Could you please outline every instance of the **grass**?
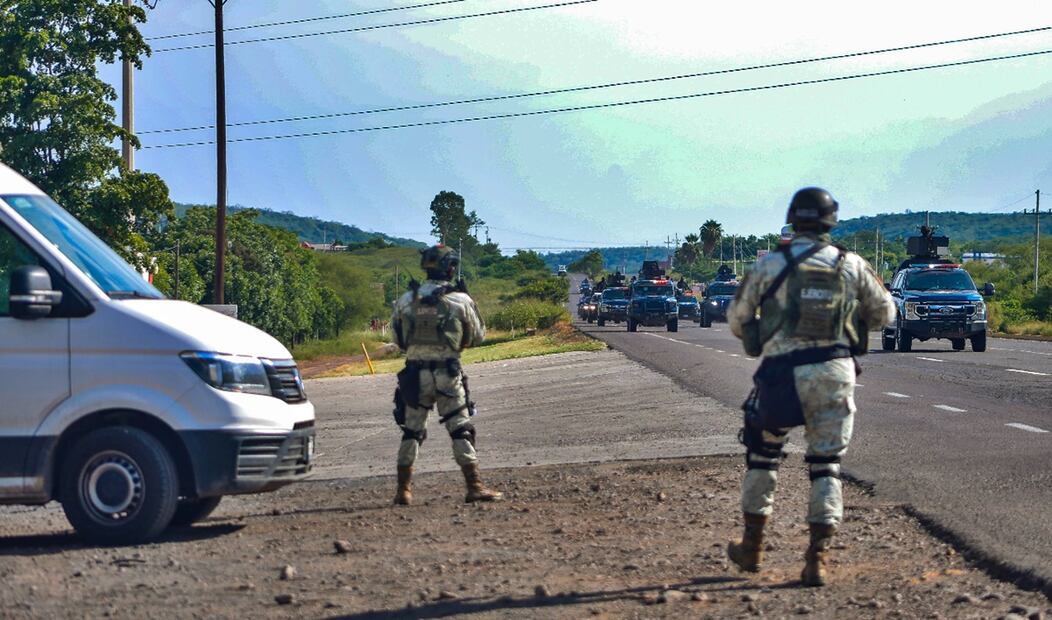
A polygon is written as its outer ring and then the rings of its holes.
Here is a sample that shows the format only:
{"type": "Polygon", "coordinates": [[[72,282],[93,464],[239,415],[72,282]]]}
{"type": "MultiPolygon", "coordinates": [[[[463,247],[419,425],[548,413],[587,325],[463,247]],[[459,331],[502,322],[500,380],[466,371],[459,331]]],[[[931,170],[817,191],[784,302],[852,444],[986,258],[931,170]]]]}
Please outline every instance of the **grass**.
{"type": "Polygon", "coordinates": [[[1002,333],[1015,336],[1032,336],[1052,339],[1052,323],[1043,321],[1026,321],[1028,322],[1012,323],[1006,322],[1002,324],[1002,333]]]}
{"type": "Polygon", "coordinates": [[[386,342],[379,332],[365,331],[348,331],[343,332],[335,339],[316,340],[297,345],[293,350],[293,354],[296,359],[302,361],[313,360],[321,357],[332,356],[355,355],[361,354],[363,342],[370,351],[386,342]]]}
{"type": "MultiPolygon", "coordinates": [[[[506,332],[499,332],[481,346],[469,349],[463,352],[461,358],[463,363],[468,364],[548,355],[576,351],[597,351],[606,349],[606,344],[582,335],[567,324],[563,323],[541,333],[529,336],[521,335],[514,336],[506,332]]],[[[319,376],[330,377],[358,376],[370,374],[366,362],[355,362],[337,368],[319,376]]],[[[374,361],[376,374],[386,374],[398,372],[404,365],[404,359],[400,357],[374,361]]]]}

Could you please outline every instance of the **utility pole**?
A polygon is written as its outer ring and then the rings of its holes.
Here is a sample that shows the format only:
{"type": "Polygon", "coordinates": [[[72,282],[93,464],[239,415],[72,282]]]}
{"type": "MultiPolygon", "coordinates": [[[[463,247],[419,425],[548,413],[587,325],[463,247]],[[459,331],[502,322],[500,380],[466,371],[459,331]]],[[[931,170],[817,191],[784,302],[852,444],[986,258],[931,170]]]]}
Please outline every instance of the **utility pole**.
{"type": "MultiPolygon", "coordinates": [[[[122,127],[126,133],[122,138],[122,158],[127,170],[133,170],[135,166],[134,161],[134,151],[131,141],[131,136],[134,132],[134,104],[133,65],[129,58],[122,58],[122,127]]],[[[129,10],[132,5],[132,0],[124,0],[124,7],[129,10]]],[[[130,14],[128,18],[130,24],[131,20],[130,14]]]]}
{"type": "Polygon", "coordinates": [[[463,238],[461,237],[459,241],[459,251],[460,261],[458,265],[457,272],[458,278],[462,278],[464,257],[463,252],[463,238]]]}
{"type": "Polygon", "coordinates": [[[1039,268],[1040,240],[1040,190],[1035,190],[1035,237],[1034,260],[1034,292],[1037,293],[1038,289],[1039,268]]]}
{"type": "Polygon", "coordinates": [[[225,65],[223,7],[226,0],[209,0],[215,10],[215,67],[216,89],[216,122],[217,206],[215,240],[216,263],[215,267],[213,300],[215,304],[225,304],[225,297],[226,203],[227,198],[226,125],[225,84],[225,65]]]}
{"type": "Polygon", "coordinates": [[[176,239],[175,250],[175,263],[174,286],[174,295],[175,299],[179,299],[180,269],[180,241],[176,239]]]}

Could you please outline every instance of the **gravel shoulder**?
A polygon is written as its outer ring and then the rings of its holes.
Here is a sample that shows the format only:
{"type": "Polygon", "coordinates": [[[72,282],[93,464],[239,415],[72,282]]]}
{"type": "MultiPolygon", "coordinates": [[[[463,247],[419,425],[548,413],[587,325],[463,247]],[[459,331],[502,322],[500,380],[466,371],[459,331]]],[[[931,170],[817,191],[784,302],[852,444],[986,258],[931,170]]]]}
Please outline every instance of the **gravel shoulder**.
{"type": "Polygon", "coordinates": [[[506,492],[509,501],[482,506],[464,506],[462,480],[451,460],[448,439],[435,423],[424,447],[412,507],[391,507],[393,455],[399,435],[389,418],[391,378],[367,377],[310,382],[308,389],[318,408],[321,451],[316,479],[267,495],[226,498],[215,516],[196,527],[173,531],[156,544],[121,548],[89,548],[72,537],[58,507],[0,509],[0,608],[4,617],[348,617],[352,618],[529,617],[551,618],[718,617],[749,615],[840,617],[1003,617],[1015,607],[1025,617],[1048,612],[1048,599],[992,579],[973,567],[950,546],[930,536],[902,506],[871,496],[854,485],[846,489],[847,518],[835,551],[831,586],[820,590],[800,589],[797,580],[806,541],[806,473],[798,453],[783,466],[765,573],[741,575],[723,561],[725,542],[739,533],[738,487],[744,466],[736,443],[737,413],[709,399],[697,398],[616,352],[604,350],[469,366],[481,413],[477,422],[486,481],[506,492]]]}

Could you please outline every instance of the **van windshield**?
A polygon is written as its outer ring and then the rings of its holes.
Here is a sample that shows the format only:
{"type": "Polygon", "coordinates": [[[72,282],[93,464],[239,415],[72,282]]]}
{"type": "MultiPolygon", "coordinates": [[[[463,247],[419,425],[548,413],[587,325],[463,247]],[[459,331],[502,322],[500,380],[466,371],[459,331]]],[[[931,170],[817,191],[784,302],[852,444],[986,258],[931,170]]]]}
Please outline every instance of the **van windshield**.
{"type": "Polygon", "coordinates": [[[958,291],[973,291],[977,288],[968,273],[962,270],[946,270],[932,269],[909,273],[905,285],[906,290],[921,291],[951,290],[958,291]]]}
{"type": "Polygon", "coordinates": [[[0,197],[106,293],[114,298],[138,298],[163,299],[164,296],[100,239],[75,218],[49,198],[41,195],[8,195],[0,197]]]}

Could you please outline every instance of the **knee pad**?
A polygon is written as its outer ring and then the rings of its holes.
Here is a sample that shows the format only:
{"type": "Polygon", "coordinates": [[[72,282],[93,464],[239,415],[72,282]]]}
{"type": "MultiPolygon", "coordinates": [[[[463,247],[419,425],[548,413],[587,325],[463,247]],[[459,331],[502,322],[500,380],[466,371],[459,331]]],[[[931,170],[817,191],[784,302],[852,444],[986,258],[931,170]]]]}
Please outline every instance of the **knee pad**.
{"type": "Polygon", "coordinates": [[[470,422],[462,425],[450,433],[450,437],[455,440],[460,439],[467,440],[473,447],[475,446],[476,430],[474,426],[470,422]]]}
{"type": "Polygon", "coordinates": [[[840,466],[841,456],[825,456],[807,455],[804,460],[809,464],[809,476],[811,481],[815,481],[821,478],[831,478],[840,479],[840,466]]]}
{"type": "Polygon", "coordinates": [[[402,441],[411,440],[415,440],[420,445],[427,439],[427,429],[422,429],[419,431],[413,431],[407,428],[403,427],[403,432],[402,441]]]}

